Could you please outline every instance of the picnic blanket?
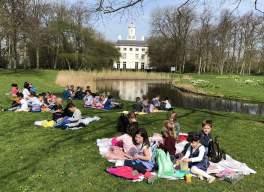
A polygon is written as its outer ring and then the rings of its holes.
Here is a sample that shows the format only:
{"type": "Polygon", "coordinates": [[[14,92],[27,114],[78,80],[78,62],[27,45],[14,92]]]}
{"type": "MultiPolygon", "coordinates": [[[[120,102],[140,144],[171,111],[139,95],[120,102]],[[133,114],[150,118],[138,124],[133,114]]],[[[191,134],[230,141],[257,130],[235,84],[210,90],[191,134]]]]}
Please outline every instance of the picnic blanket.
{"type": "MultiPolygon", "coordinates": [[[[210,165],[207,171],[210,174],[219,174],[227,170],[235,172],[239,172],[240,174],[245,175],[256,174],[256,171],[250,168],[244,163],[238,161],[234,159],[229,155],[226,155],[226,160],[221,160],[220,162],[216,163],[210,162],[210,165]]],[[[97,139],[97,145],[99,149],[99,152],[102,157],[106,158],[107,155],[112,146],[112,138],[105,138],[101,139],[97,139]]],[[[183,141],[181,142],[176,144],[176,149],[177,153],[182,151],[187,141],[183,141]]],[[[106,159],[110,162],[119,164],[119,160],[115,159],[106,159]]],[[[151,137],[150,136],[150,141],[154,143],[156,139],[160,139],[156,136],[155,137],[157,138],[151,137]]]]}
{"type": "MultiPolygon", "coordinates": [[[[69,123],[65,125],[66,129],[71,130],[76,130],[81,129],[85,127],[91,123],[95,121],[101,120],[100,119],[100,117],[96,116],[92,117],[84,117],[77,122],[71,123],[69,123]]],[[[41,121],[36,121],[35,120],[34,125],[40,127],[49,128],[56,127],[56,122],[51,120],[52,121],[48,120],[43,120],[41,121]]]]}

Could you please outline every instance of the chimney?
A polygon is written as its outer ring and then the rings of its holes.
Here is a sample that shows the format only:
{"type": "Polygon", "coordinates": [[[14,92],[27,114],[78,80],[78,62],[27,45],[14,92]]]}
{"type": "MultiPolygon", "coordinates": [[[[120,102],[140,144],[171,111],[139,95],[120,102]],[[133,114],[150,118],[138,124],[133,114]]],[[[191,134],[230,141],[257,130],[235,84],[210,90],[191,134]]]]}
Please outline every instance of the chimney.
{"type": "Polygon", "coordinates": [[[145,37],[143,35],[141,39],[143,41],[145,41],[145,37]]]}
{"type": "Polygon", "coordinates": [[[122,40],[122,36],[120,35],[118,35],[118,40],[122,40]]]}

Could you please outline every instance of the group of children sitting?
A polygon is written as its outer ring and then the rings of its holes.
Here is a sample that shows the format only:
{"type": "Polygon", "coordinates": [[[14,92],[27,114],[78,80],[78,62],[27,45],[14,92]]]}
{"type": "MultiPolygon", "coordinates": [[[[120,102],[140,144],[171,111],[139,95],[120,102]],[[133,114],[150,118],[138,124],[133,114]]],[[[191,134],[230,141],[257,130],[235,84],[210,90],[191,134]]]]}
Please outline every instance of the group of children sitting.
{"type": "Polygon", "coordinates": [[[22,112],[20,111],[27,112],[34,112],[49,111],[55,103],[56,99],[56,96],[49,92],[45,93],[40,93],[42,94],[37,95],[36,88],[31,84],[33,83],[25,82],[22,91],[19,88],[17,84],[12,84],[10,93],[12,102],[10,107],[4,110],[9,111],[22,112]]]}
{"type": "Polygon", "coordinates": [[[138,112],[150,113],[159,111],[161,110],[170,111],[173,109],[169,99],[167,96],[164,100],[160,100],[160,96],[157,96],[150,100],[147,96],[144,95],[141,100],[141,98],[139,97],[136,98],[136,102],[133,106],[133,111],[138,112]]]}
{"type": "Polygon", "coordinates": [[[69,85],[67,86],[66,86],[63,92],[63,99],[68,100],[74,100],[72,99],[82,100],[86,94],[87,91],[91,92],[90,86],[87,86],[85,91],[83,87],[78,86],[77,85],[76,90],[74,85],[69,85]]]}
{"type": "MultiPolygon", "coordinates": [[[[168,120],[164,121],[164,125],[161,131],[162,139],[157,144],[159,149],[163,150],[170,155],[170,159],[175,165],[181,162],[187,163],[190,169],[191,173],[196,175],[199,179],[203,180],[204,178],[210,183],[214,182],[215,178],[207,173],[206,171],[209,166],[208,153],[208,148],[212,139],[211,133],[212,129],[212,120],[206,120],[202,122],[202,129],[199,133],[192,132],[188,134],[187,143],[181,152],[176,151],[176,145],[180,131],[180,125],[177,119],[177,114],[173,111],[169,116],[168,120]]],[[[154,179],[156,176],[151,173],[155,168],[155,160],[153,156],[147,131],[143,128],[140,129],[135,112],[130,112],[127,116],[121,115],[118,122],[118,131],[122,133],[122,135],[113,139],[112,142],[115,143],[121,142],[123,145],[123,150],[120,157],[120,152],[116,153],[115,148],[112,148],[107,157],[109,159],[124,159],[123,165],[130,167],[137,173],[144,174],[145,179],[150,180],[154,179]]]]}
{"type": "Polygon", "coordinates": [[[79,100],[83,100],[83,106],[86,108],[92,108],[110,110],[116,108],[121,108],[121,104],[113,101],[112,97],[111,95],[107,96],[103,95],[104,94],[93,93],[90,88],[90,86],[87,86],[85,92],[83,88],[78,86],[76,90],[74,89],[74,85],[70,85],[72,86],[66,86],[66,87],[63,93],[63,98],[66,100],[71,100],[75,99],[79,100]]]}

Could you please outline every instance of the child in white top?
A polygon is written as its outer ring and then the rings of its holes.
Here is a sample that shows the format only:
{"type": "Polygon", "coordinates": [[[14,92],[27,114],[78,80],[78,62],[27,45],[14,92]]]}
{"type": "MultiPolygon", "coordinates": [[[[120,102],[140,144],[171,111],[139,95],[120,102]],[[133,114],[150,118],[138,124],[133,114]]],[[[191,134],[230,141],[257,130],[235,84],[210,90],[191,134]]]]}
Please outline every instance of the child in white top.
{"type": "Polygon", "coordinates": [[[205,178],[207,179],[208,183],[211,183],[215,181],[215,177],[214,177],[206,173],[208,166],[209,168],[209,163],[205,148],[200,142],[200,135],[198,134],[194,134],[194,135],[191,139],[190,145],[185,155],[182,159],[183,162],[185,162],[189,163],[189,167],[191,168],[191,172],[196,175],[202,180],[205,178]]]}

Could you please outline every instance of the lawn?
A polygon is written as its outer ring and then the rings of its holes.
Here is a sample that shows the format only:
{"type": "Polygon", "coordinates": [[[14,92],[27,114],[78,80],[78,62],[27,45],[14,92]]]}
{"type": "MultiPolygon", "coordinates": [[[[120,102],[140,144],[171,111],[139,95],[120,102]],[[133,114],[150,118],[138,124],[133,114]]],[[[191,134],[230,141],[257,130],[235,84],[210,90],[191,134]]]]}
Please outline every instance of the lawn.
{"type": "MultiPolygon", "coordinates": [[[[84,115],[97,115],[101,117],[101,120],[92,124],[88,127],[84,129],[76,131],[65,131],[57,129],[43,128],[38,128],[33,125],[33,121],[51,118],[49,113],[22,113],[0,112],[0,149],[1,153],[0,162],[0,191],[9,192],[17,191],[30,192],[54,191],[57,192],[108,191],[155,192],[161,191],[216,192],[230,191],[239,192],[248,192],[263,191],[264,170],[262,166],[264,153],[263,149],[264,145],[263,139],[264,131],[264,127],[263,118],[255,116],[243,115],[232,113],[209,112],[204,110],[176,109],[179,114],[179,121],[184,131],[199,130],[201,121],[206,118],[211,118],[215,123],[214,134],[220,136],[223,148],[236,159],[246,163],[252,168],[256,170],[258,174],[247,176],[238,183],[234,185],[219,181],[209,185],[205,182],[200,181],[193,179],[193,183],[188,185],[181,181],[176,181],[158,180],[152,186],[144,182],[138,183],[132,183],[109,175],[104,171],[106,167],[111,166],[105,159],[101,158],[96,145],[96,139],[115,135],[116,131],[115,126],[118,115],[117,111],[105,112],[85,109],[81,108],[84,115]]],[[[57,93],[61,92],[63,88],[58,87],[54,83],[56,76],[56,72],[52,71],[28,72],[13,73],[4,71],[0,73],[0,104],[7,106],[8,102],[8,97],[4,94],[7,93],[12,82],[18,82],[21,86],[23,81],[31,81],[36,85],[39,91],[45,91],[50,90],[57,93]]],[[[150,134],[154,132],[159,132],[163,122],[167,114],[161,113],[139,116],[139,122],[141,126],[147,128],[150,134]]],[[[125,102],[125,108],[129,108],[130,103],[125,102]]]]}
{"type": "Polygon", "coordinates": [[[230,75],[215,75],[205,74],[201,75],[195,74],[189,74],[185,75],[176,75],[174,83],[177,86],[182,86],[195,92],[199,92],[204,93],[208,95],[219,96],[229,98],[241,99],[245,100],[261,102],[264,102],[264,76],[250,76],[244,75],[246,76],[230,75]]]}

